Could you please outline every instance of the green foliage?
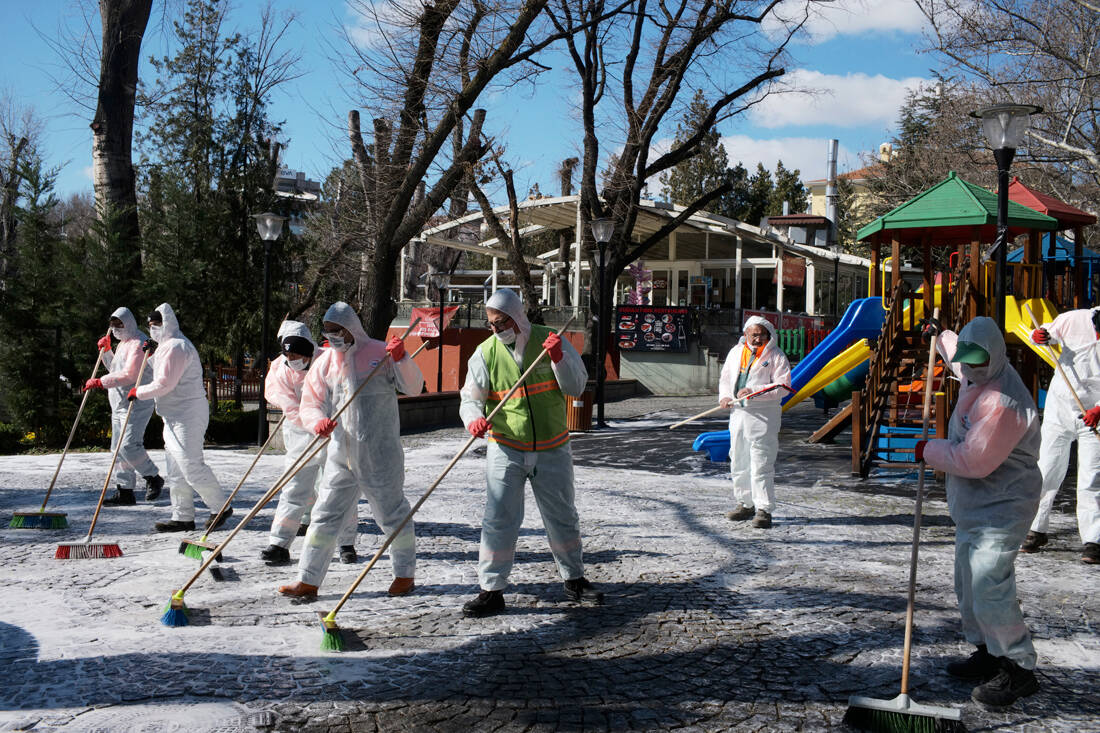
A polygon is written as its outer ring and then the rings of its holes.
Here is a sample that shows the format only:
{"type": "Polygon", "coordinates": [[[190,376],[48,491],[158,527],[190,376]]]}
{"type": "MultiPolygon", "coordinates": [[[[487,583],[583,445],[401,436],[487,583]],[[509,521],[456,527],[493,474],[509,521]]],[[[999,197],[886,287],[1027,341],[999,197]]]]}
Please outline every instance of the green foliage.
{"type": "Polygon", "coordinates": [[[17,426],[9,423],[0,423],[0,455],[9,455],[23,452],[27,446],[23,443],[24,431],[17,426]]]}
{"type": "Polygon", "coordinates": [[[253,443],[256,439],[258,431],[258,411],[245,411],[231,407],[224,403],[212,412],[206,434],[207,441],[217,444],[232,444],[253,443]]]}

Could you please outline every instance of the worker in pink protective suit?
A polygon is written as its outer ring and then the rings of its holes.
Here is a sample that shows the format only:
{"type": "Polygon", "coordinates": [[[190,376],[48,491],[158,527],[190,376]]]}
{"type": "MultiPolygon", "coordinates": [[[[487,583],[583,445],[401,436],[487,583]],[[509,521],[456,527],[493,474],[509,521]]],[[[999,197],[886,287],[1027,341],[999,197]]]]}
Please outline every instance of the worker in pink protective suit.
{"type": "MultiPolygon", "coordinates": [[[[130,389],[136,385],[144,356],[142,347],[147,337],[138,327],[136,320],[128,308],[120,307],[112,313],[109,320],[111,335],[100,339],[97,346],[104,351],[103,362],[109,372],[101,378],[91,378],[85,384],[83,389],[107,389],[111,412],[111,449],[119,451],[115,474],[117,484],[115,493],[104,500],[104,506],[127,506],[136,504],[135,489],[137,475],[141,475],[146,483],[145,501],[153,501],[158,498],[164,485],[164,479],[144,448],[144,435],[154,408],[153,400],[134,400],[132,410],[126,397],[130,389]],[[111,336],[118,341],[116,349],[111,349],[111,336]],[[126,417],[129,409],[130,413],[128,423],[126,417]],[[121,430],[126,421],[126,430],[121,430]]],[[[147,364],[140,383],[147,384],[153,379],[153,369],[147,364]]]]}
{"type": "Polygon", "coordinates": [[[1068,469],[1071,444],[1075,439],[1078,446],[1076,508],[1079,534],[1083,545],[1082,562],[1100,565],[1100,443],[1093,431],[1100,419],[1100,308],[1067,311],[1033,332],[1032,341],[1042,344],[1054,343],[1061,346],[1060,363],[1070,384],[1057,372],[1052,380],[1047,395],[1042,423],[1039,467],[1043,477],[1043,487],[1038,510],[1020,550],[1024,552],[1036,552],[1047,543],[1051,508],[1068,469]],[[1075,391],[1085,409],[1084,415],[1073,396],[1075,391]]]}
{"type": "MultiPolygon", "coordinates": [[[[1007,359],[1004,338],[993,319],[978,316],[957,334],[943,330],[938,349],[963,383],[949,425],[948,438],[917,442],[916,459],[947,474],[946,487],[949,513],[956,526],[955,589],[965,638],[978,648],[968,659],[946,665],[950,675],[981,682],[971,691],[974,701],[992,707],[1003,707],[1039,690],[1035,674],[1036,654],[1018,602],[1014,566],[1016,555],[1038,504],[1042,476],[1036,464],[1039,446],[1039,422],[1034,400],[1007,359]]],[[[925,333],[939,329],[934,321],[925,333]]]]}
{"type": "MultiPolygon", "coordinates": [[[[315,435],[301,420],[299,409],[305,379],[311,365],[323,352],[314,342],[307,326],[297,321],[286,320],[281,324],[278,333],[282,353],[271,363],[265,382],[265,397],[269,404],[283,411],[282,437],[285,448],[284,471],[289,471],[300,463],[299,459],[310,447],[315,435]]],[[[323,451],[297,470],[281,491],[270,531],[269,546],[261,552],[261,559],[273,564],[284,564],[290,561],[288,549],[295,535],[304,535],[310,511],[317,497],[317,485],[325,455],[323,451]]],[[[341,561],[351,563],[357,559],[354,546],[357,520],[357,505],[352,504],[339,538],[341,561]]]]}
{"type": "MultiPolygon", "coordinates": [[[[321,486],[299,562],[299,582],[278,588],[281,594],[312,599],[323,581],[345,516],[362,495],[366,497],[377,522],[388,537],[411,511],[403,490],[404,466],[396,392],[419,395],[424,381],[419,368],[405,352],[402,341],[395,336],[388,343],[368,337],[355,311],[347,303],[337,302],[325,312],[322,328],[329,345],[312,365],[305,380],[299,412],[301,421],[317,435],[331,436],[321,486]],[[336,421],[329,417],[347,402],[368,376],[380,364],[378,371],[336,421]]],[[[410,520],[398,534],[389,548],[394,578],[388,591],[391,596],[405,595],[414,589],[415,551],[414,525],[410,520]]]]}
{"type": "Polygon", "coordinates": [[[194,494],[198,493],[212,514],[205,524],[207,532],[223,524],[233,513],[230,507],[214,526],[214,515],[225,503],[225,494],[217,478],[204,460],[203,451],[204,438],[209,419],[209,408],[203,383],[203,371],[199,355],[195,347],[182,333],[173,309],[165,302],[147,317],[154,351],[150,358],[153,368],[153,379],[149,384],[137,386],[128,392],[127,399],[140,401],[154,398],[157,414],[163,418],[163,430],[173,517],[167,522],[156,522],[155,527],[160,533],[195,530],[194,494]]]}
{"type": "Polygon", "coordinates": [[[789,361],[776,342],[774,325],[762,316],[752,316],[745,323],[741,340],[727,355],[719,378],[719,404],[731,409],[729,426],[731,470],[735,508],[725,516],[734,521],[753,519],[753,527],[770,528],[775,504],[774,475],[782,414],[781,401],[792,378],[789,361]],[[780,387],[752,398],[747,396],[769,387],[780,387]]]}

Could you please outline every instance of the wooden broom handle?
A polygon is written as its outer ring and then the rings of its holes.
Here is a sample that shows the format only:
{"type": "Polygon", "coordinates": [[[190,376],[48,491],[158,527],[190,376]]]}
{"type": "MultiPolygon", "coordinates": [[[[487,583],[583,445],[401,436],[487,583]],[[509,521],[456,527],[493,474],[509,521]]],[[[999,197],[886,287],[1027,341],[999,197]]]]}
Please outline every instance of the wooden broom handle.
{"type": "MultiPolygon", "coordinates": [[[[1087,411],[1077,392],[1072,385],[1060,362],[1060,360],[1048,343],[1046,347],[1058,373],[1065,382],[1079,409],[1083,417],[1087,411]]],[[[1041,329],[1041,327],[1027,303],[1022,304],[1029,316],[1035,330],[1041,329]]],[[[1089,428],[1100,440],[1100,432],[1096,426],[1089,428]]]]}

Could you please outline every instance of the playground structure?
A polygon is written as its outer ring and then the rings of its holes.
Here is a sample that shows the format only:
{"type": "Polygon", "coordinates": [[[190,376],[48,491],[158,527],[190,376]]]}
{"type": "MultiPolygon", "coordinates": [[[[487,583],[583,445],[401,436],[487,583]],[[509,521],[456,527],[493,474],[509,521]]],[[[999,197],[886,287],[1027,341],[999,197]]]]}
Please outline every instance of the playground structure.
{"type": "MultiPolygon", "coordinates": [[[[852,400],[810,438],[811,442],[830,441],[848,425],[852,430],[852,474],[866,477],[874,467],[911,467],[920,422],[919,397],[925,378],[926,347],[920,337],[921,320],[937,306],[943,326],[957,331],[974,317],[994,315],[994,262],[983,260],[983,249],[996,238],[996,195],[950,174],[945,180],[862,228],[856,236],[871,245],[870,296],[853,302],[836,328],[791,371],[793,392],[784,403],[785,410],[812,396],[824,406],[852,400]],[[923,284],[915,291],[901,276],[902,249],[920,254],[923,284]],[[933,249],[951,249],[946,270],[935,271],[933,249]]],[[[1083,227],[1096,222],[1096,217],[1014,181],[1010,189],[1007,242],[1026,235],[1026,242],[1009,264],[1009,293],[1003,305],[1009,356],[1041,406],[1040,365],[1054,366],[1048,353],[1032,344],[1029,337],[1033,327],[1024,305],[1042,322],[1050,322],[1061,309],[1083,307],[1096,300],[1096,289],[1091,277],[1095,254],[1083,248],[1083,227]],[[1055,249],[1056,232],[1074,229],[1074,242],[1063,241],[1061,250],[1055,249]],[[1066,254],[1054,262],[1058,250],[1066,254]]],[[[930,376],[934,381],[933,425],[935,437],[946,437],[949,412],[957,393],[957,382],[943,379],[942,366],[930,376]]],[[[695,450],[706,450],[714,461],[730,450],[727,431],[699,435],[695,450]]]]}

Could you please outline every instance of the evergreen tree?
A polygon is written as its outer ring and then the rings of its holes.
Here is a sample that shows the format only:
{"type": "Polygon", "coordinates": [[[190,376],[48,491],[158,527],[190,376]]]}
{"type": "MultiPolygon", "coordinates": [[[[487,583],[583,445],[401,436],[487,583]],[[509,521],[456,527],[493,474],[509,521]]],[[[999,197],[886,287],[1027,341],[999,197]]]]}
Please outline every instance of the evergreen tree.
{"type": "Polygon", "coordinates": [[[789,203],[789,213],[802,213],[806,210],[808,202],[808,193],[800,179],[800,173],[798,169],[788,170],[779,159],[776,166],[774,177],[774,187],[769,197],[768,216],[782,215],[784,203],[789,203]]]}
{"type": "MultiPolygon", "coordinates": [[[[663,173],[659,177],[664,197],[672,202],[681,204],[694,201],[723,184],[729,177],[727,154],[722,144],[720,135],[716,127],[712,126],[704,132],[703,140],[692,156],[685,161],[663,173]]],[[[707,114],[710,106],[701,90],[697,90],[683,117],[677,124],[675,142],[681,144],[697,133],[707,114]]],[[[712,205],[710,209],[719,213],[725,207],[712,205]]]]}

